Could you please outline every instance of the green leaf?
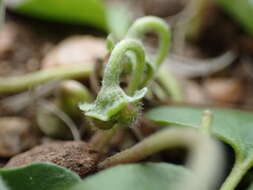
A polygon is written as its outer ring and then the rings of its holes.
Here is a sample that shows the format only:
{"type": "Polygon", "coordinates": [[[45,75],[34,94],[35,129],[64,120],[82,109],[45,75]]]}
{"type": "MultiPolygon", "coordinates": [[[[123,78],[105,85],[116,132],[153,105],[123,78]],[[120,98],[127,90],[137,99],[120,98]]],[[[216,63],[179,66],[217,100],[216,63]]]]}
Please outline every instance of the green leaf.
{"type": "MultiPolygon", "coordinates": [[[[56,165],[48,163],[35,163],[28,166],[12,169],[0,169],[0,176],[5,184],[9,189],[7,190],[66,190],[70,187],[82,180],[77,175],[66,169],[60,167],[56,165]]],[[[1,183],[0,186],[1,188],[1,183]]]]}
{"type": "MultiPolygon", "coordinates": [[[[253,112],[234,110],[213,108],[209,110],[211,110],[214,115],[213,125],[212,130],[213,134],[232,146],[235,150],[239,157],[243,159],[253,158],[253,112]]],[[[150,119],[156,122],[163,124],[174,124],[184,126],[198,127],[200,125],[202,114],[205,109],[201,108],[187,107],[166,107],[162,107],[156,108],[148,112],[147,115],[150,119]]]]}
{"type": "Polygon", "coordinates": [[[189,171],[182,167],[164,163],[148,163],[144,164],[131,164],[118,166],[102,171],[97,174],[93,176],[89,177],[80,184],[70,190],[101,190],[99,189],[108,190],[113,190],[111,189],[120,190],[153,190],[157,189],[162,190],[174,190],[174,186],[180,183],[186,177],[192,176],[189,171]]]}
{"type": "MultiPolygon", "coordinates": [[[[212,134],[216,136],[225,142],[231,145],[235,151],[236,159],[234,167],[231,173],[225,182],[222,189],[233,189],[239,182],[243,176],[253,165],[253,112],[242,111],[236,110],[212,108],[211,111],[213,112],[214,118],[212,126],[212,134]]],[[[203,108],[187,107],[173,107],[166,106],[162,107],[156,108],[147,113],[146,116],[152,120],[161,124],[166,125],[174,125],[194,127],[199,127],[200,125],[202,114],[204,110],[203,108]]]]}
{"type": "Polygon", "coordinates": [[[17,12],[42,19],[51,20],[74,24],[88,24],[102,29],[106,29],[106,11],[105,6],[103,0],[44,0],[22,0],[16,1],[10,0],[6,0],[6,4],[17,12]]]}
{"type": "Polygon", "coordinates": [[[245,29],[245,30],[251,34],[253,34],[253,0],[216,0],[222,7],[238,21],[245,29]]]}

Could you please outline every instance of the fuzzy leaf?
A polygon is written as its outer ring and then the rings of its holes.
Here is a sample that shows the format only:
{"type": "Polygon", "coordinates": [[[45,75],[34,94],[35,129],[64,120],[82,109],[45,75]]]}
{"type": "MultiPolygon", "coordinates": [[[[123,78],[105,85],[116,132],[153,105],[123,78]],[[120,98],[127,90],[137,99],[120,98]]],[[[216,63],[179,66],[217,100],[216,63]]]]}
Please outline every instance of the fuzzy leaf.
{"type": "Polygon", "coordinates": [[[133,103],[138,101],[146,95],[147,89],[145,88],[136,92],[131,98],[131,96],[127,96],[123,90],[119,87],[115,87],[113,88],[104,90],[102,89],[97,98],[95,102],[91,104],[86,103],[82,104],[79,106],[82,111],[85,111],[85,115],[91,117],[104,121],[108,121],[111,117],[117,113],[130,103],[133,103]]]}
{"type": "MultiPolygon", "coordinates": [[[[246,160],[252,163],[249,164],[252,165],[253,159],[253,112],[234,110],[213,108],[209,110],[211,110],[214,115],[214,119],[212,129],[212,133],[219,138],[232,146],[236,153],[237,160],[244,161],[246,160]]],[[[146,113],[147,117],[156,122],[166,125],[175,125],[184,126],[197,127],[200,125],[202,114],[204,110],[203,108],[183,107],[173,107],[165,106],[163,107],[156,108],[146,113]]]]}
{"type": "MultiPolygon", "coordinates": [[[[0,169],[0,176],[8,188],[8,190],[66,190],[70,187],[82,180],[77,175],[66,169],[60,167],[56,165],[47,163],[35,163],[28,166],[12,169],[0,169]]],[[[1,183],[0,186],[1,188],[1,183]]]]}
{"type": "Polygon", "coordinates": [[[101,190],[99,189],[108,190],[116,189],[119,190],[152,190],[156,189],[163,190],[173,190],[173,187],[182,181],[186,177],[192,176],[189,171],[182,167],[164,163],[148,163],[144,164],[131,164],[118,166],[102,171],[95,175],[89,177],[80,184],[70,190],[101,190]]]}

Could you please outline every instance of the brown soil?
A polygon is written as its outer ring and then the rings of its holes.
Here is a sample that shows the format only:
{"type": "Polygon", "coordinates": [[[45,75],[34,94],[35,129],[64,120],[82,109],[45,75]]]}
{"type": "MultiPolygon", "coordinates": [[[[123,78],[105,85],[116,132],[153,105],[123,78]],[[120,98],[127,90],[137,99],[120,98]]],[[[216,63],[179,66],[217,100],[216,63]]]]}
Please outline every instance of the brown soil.
{"type": "Polygon", "coordinates": [[[90,148],[90,147],[87,143],[81,142],[66,141],[64,142],[55,142],[42,145],[34,148],[26,152],[16,156],[11,159],[4,168],[12,168],[27,165],[34,162],[50,162],[69,169],[77,173],[82,177],[96,169],[97,157],[97,152],[90,148]]]}

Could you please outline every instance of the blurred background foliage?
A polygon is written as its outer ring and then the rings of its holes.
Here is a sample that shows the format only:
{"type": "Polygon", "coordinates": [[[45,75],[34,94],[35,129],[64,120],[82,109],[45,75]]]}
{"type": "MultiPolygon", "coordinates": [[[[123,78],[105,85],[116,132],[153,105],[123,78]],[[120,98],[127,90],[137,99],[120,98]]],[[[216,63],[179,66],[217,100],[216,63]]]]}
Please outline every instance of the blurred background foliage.
{"type": "MultiPolygon", "coordinates": [[[[96,27],[100,29],[107,29],[110,24],[107,21],[107,17],[111,10],[117,11],[120,13],[122,9],[118,9],[115,7],[110,9],[109,3],[111,5],[118,2],[110,2],[110,0],[71,0],[73,1],[65,0],[61,0],[60,2],[57,0],[21,0],[17,1],[13,0],[5,0],[7,6],[19,13],[42,19],[57,21],[75,24],[87,24],[96,27]]],[[[215,0],[218,5],[220,6],[238,22],[248,33],[253,34],[253,0],[215,0]]],[[[211,0],[196,0],[200,2],[209,1],[211,0]]],[[[128,3],[127,1],[124,3],[128,3]]]]}

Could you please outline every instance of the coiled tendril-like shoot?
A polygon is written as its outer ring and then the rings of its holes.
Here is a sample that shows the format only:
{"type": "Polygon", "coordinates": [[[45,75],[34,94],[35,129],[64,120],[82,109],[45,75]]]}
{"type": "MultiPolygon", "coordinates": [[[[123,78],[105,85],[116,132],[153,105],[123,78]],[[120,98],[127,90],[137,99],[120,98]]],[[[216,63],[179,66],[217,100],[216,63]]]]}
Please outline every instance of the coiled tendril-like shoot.
{"type": "Polygon", "coordinates": [[[115,124],[122,125],[130,125],[135,121],[139,114],[140,110],[140,105],[139,101],[144,97],[147,91],[147,86],[149,82],[154,76],[155,72],[164,60],[169,50],[170,42],[170,34],[168,26],[163,20],[156,17],[146,17],[139,19],[131,26],[123,40],[117,43],[112,35],[109,35],[108,40],[108,48],[111,53],[108,63],[106,66],[101,89],[94,103],[90,104],[85,103],[80,105],[80,109],[85,112],[85,115],[98,127],[104,129],[111,129],[115,124]],[[158,50],[154,58],[145,54],[144,47],[141,42],[141,38],[148,32],[153,32],[158,35],[159,43],[158,50]],[[125,92],[120,85],[120,76],[125,68],[132,72],[132,77],[125,92]]]}
{"type": "MultiPolygon", "coordinates": [[[[144,71],[145,61],[145,55],[143,47],[137,40],[127,39],[122,41],[116,45],[112,52],[108,63],[105,70],[104,77],[102,83],[102,88],[98,94],[97,98],[93,104],[84,104],[80,105],[80,109],[84,111],[86,116],[94,119],[92,120],[97,120],[97,124],[100,122],[104,125],[98,125],[102,128],[111,128],[114,124],[118,123],[119,124],[126,120],[121,117],[128,115],[132,115],[128,113],[129,108],[137,102],[144,97],[147,91],[147,88],[138,89],[139,84],[141,80],[141,77],[144,71]],[[135,55],[137,64],[134,64],[132,74],[133,72],[133,76],[127,90],[128,94],[120,87],[120,75],[122,71],[121,61],[125,54],[130,51],[135,55]]],[[[133,119],[130,118],[134,116],[129,116],[129,121],[133,119]]]]}
{"type": "MultiPolygon", "coordinates": [[[[171,43],[171,33],[170,29],[165,21],[157,17],[152,16],[148,16],[139,19],[135,21],[131,27],[129,29],[125,37],[126,39],[130,39],[143,40],[146,34],[151,33],[155,34],[158,38],[159,45],[155,55],[154,56],[148,55],[146,55],[146,57],[145,74],[142,80],[142,86],[147,86],[148,84],[153,78],[160,65],[162,64],[166,57],[169,51],[171,43]]],[[[107,39],[107,46],[109,51],[112,51],[116,44],[116,41],[114,37],[115,36],[109,35],[107,39]]],[[[129,59],[128,59],[130,62],[133,61],[131,54],[128,54],[129,59]]]]}

